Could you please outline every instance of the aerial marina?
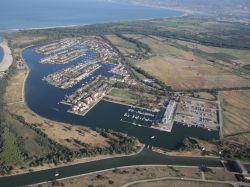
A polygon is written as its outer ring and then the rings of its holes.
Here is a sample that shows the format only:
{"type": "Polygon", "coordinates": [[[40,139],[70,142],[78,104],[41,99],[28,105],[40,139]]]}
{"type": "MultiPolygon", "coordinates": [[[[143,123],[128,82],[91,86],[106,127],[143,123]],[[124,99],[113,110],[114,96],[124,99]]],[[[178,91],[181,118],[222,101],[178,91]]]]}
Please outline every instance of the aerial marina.
{"type": "Polygon", "coordinates": [[[250,114],[250,42],[249,38],[250,24],[250,6],[243,0],[227,0],[202,3],[202,2],[176,3],[164,0],[122,0],[62,1],[34,2],[30,0],[20,3],[9,0],[1,6],[4,24],[0,22],[2,30],[0,34],[0,85],[0,186],[86,186],[90,187],[119,186],[204,186],[224,187],[231,186],[246,186],[250,179],[250,138],[249,134],[250,114]],[[28,24],[22,23],[21,16],[28,24]]]}
{"type": "Polygon", "coordinates": [[[164,104],[159,110],[157,109],[153,110],[145,109],[134,107],[129,108],[128,110],[121,119],[122,122],[128,123],[139,126],[144,126],[160,130],[162,131],[171,132],[173,127],[175,123],[178,123],[190,127],[192,126],[206,129],[209,131],[214,130],[212,131],[217,131],[219,128],[219,120],[218,105],[216,102],[208,101],[203,100],[181,95],[183,96],[174,97],[171,99],[167,99],[164,104]]]}
{"type": "MultiPolygon", "coordinates": [[[[78,115],[84,116],[89,111],[110,91],[115,83],[119,82],[128,85],[142,84],[133,79],[127,69],[122,63],[121,57],[119,55],[112,47],[101,38],[97,37],[89,37],[85,38],[69,38],[50,43],[36,48],[36,52],[44,54],[39,63],[44,63],[55,64],[57,60],[64,63],[67,63],[75,59],[77,63],[61,69],[43,77],[43,80],[52,85],[59,88],[64,89],[72,88],[76,85],[81,84],[81,86],[73,90],[71,94],[66,94],[64,98],[60,103],[65,104],[70,106],[68,112],[78,115]],[[91,51],[96,55],[90,55],[86,60],[77,60],[83,55],[87,55],[87,51],[91,51]],[[109,65],[111,67],[105,70],[101,70],[105,65],[109,65]],[[109,73],[107,77],[106,73],[109,73]]],[[[182,94],[178,94],[171,97],[167,96],[164,103],[159,107],[153,109],[149,109],[132,106],[126,111],[120,120],[121,122],[139,126],[139,127],[144,126],[162,131],[171,132],[175,123],[179,123],[188,126],[200,127],[209,130],[218,130],[219,126],[218,107],[216,102],[211,102],[193,98],[182,94]]]]}
{"type": "Polygon", "coordinates": [[[100,38],[94,37],[87,38],[79,38],[65,39],[41,46],[34,51],[41,53],[45,56],[38,62],[42,63],[55,64],[57,60],[64,63],[68,63],[73,60],[77,62],[76,64],[67,66],[43,77],[42,80],[55,87],[65,89],[73,88],[74,90],[70,95],[66,94],[64,99],[59,103],[65,104],[70,106],[67,112],[83,116],[97,104],[106,94],[111,88],[113,83],[120,82],[126,82],[129,84],[136,84],[136,81],[130,78],[130,74],[122,64],[119,56],[116,51],[100,38]],[[72,87],[79,84],[82,84],[76,90],[72,87]],[[88,56],[83,60],[79,60],[82,55],[88,56]],[[65,54],[68,58],[64,58],[65,54]],[[91,53],[86,53],[91,50],[91,53]],[[108,66],[108,69],[104,68],[108,66]]]}
{"type": "Polygon", "coordinates": [[[130,123],[128,124],[136,125],[140,127],[142,126],[147,127],[151,127],[152,124],[155,120],[156,114],[157,116],[157,111],[153,111],[149,109],[134,107],[130,106],[126,112],[125,112],[123,116],[120,120],[121,121],[125,123],[130,123]]]}
{"type": "Polygon", "coordinates": [[[72,94],[68,96],[60,103],[65,104],[66,104],[71,106],[68,112],[74,113],[75,114],[84,116],[93,106],[99,102],[110,88],[110,86],[103,76],[98,76],[87,84],[83,86],[78,89],[72,94]]]}
{"type": "Polygon", "coordinates": [[[87,63],[81,63],[77,65],[69,67],[54,73],[47,76],[42,79],[53,85],[60,88],[66,89],[73,86],[83,79],[89,76],[95,71],[101,67],[101,65],[96,62],[98,61],[91,61],[87,63]]]}

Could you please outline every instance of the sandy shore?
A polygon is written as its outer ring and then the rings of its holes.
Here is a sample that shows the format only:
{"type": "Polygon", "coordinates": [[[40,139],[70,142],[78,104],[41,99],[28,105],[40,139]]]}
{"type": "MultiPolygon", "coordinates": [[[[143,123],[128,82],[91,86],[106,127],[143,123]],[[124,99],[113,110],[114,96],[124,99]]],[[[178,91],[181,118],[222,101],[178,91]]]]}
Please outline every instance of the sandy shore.
{"type": "Polygon", "coordinates": [[[4,40],[0,45],[3,48],[4,56],[1,63],[0,64],[0,72],[8,70],[8,69],[12,63],[13,61],[13,59],[10,48],[9,49],[8,44],[6,40],[4,40]]]}

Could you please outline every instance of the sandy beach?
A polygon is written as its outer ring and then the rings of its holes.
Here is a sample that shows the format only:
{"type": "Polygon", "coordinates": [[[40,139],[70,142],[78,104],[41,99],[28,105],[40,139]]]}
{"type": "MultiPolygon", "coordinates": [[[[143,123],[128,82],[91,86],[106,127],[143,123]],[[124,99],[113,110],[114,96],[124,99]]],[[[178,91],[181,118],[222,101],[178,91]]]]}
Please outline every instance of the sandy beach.
{"type": "Polygon", "coordinates": [[[0,44],[0,45],[3,49],[4,53],[4,57],[3,58],[1,63],[0,61],[0,72],[8,70],[8,69],[12,63],[13,61],[13,56],[12,58],[10,47],[9,49],[8,44],[6,40],[5,40],[1,43],[0,44]]]}

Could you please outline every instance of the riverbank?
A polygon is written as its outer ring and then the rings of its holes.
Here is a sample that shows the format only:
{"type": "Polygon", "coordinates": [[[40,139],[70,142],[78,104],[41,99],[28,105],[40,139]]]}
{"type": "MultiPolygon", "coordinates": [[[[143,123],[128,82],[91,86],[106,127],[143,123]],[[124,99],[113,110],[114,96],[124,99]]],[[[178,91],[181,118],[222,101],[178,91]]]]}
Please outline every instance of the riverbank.
{"type": "Polygon", "coordinates": [[[4,55],[2,61],[1,63],[0,61],[0,72],[3,72],[8,70],[8,69],[11,65],[13,61],[13,59],[10,48],[9,48],[7,40],[3,40],[3,41],[4,42],[0,43],[0,47],[2,47],[4,55]]]}
{"type": "MultiPolygon", "coordinates": [[[[52,182],[61,179],[69,178],[70,179],[75,177],[73,176],[82,176],[87,175],[91,173],[95,173],[98,171],[104,171],[112,168],[111,172],[116,171],[116,168],[138,166],[157,166],[158,169],[160,165],[161,166],[171,166],[170,169],[174,167],[178,166],[189,169],[194,167],[198,168],[200,165],[205,164],[209,167],[214,168],[219,168],[223,169],[219,159],[211,158],[207,158],[175,157],[168,157],[158,153],[156,153],[146,149],[143,149],[142,153],[131,156],[121,157],[102,160],[84,163],[68,166],[61,167],[40,171],[6,177],[0,177],[0,184],[3,186],[13,186],[11,187],[36,184],[50,181],[52,182]],[[55,177],[55,173],[59,173],[59,175],[55,177]]],[[[126,172],[121,172],[122,175],[126,174],[126,172]]],[[[131,173],[130,177],[135,174],[131,173]]],[[[137,171],[136,173],[142,173],[137,171]]],[[[117,176],[118,180],[120,178],[117,176]]],[[[154,177],[153,175],[150,177],[154,177]]]]}
{"type": "Polygon", "coordinates": [[[124,154],[105,155],[101,155],[93,157],[86,157],[75,159],[73,161],[56,165],[52,164],[44,164],[43,166],[33,167],[24,168],[16,169],[12,170],[12,173],[8,175],[2,176],[0,174],[0,178],[3,177],[12,176],[34,172],[42,171],[50,169],[60,169],[61,167],[72,166],[80,164],[88,163],[96,161],[106,160],[107,159],[121,158],[127,157],[134,156],[141,153],[143,151],[144,147],[145,146],[141,145],[140,149],[136,152],[128,155],[124,154]]]}
{"type": "MultiPolygon", "coordinates": [[[[9,83],[6,89],[6,92],[4,96],[5,100],[5,110],[10,114],[18,116],[22,116],[26,123],[30,124],[34,124],[36,128],[40,129],[43,132],[50,138],[54,141],[72,150],[79,150],[79,147],[72,142],[64,141],[67,139],[76,139],[87,144],[100,147],[105,147],[109,146],[108,139],[102,136],[97,132],[87,128],[58,122],[46,119],[36,114],[32,111],[28,107],[25,102],[25,92],[24,88],[26,79],[28,76],[29,70],[18,70],[16,74],[12,78],[9,83]]],[[[100,155],[92,157],[85,157],[77,159],[74,159],[74,161],[66,163],[60,163],[59,165],[49,164],[44,164],[43,166],[33,167],[15,167],[12,171],[11,175],[21,174],[26,173],[33,171],[38,171],[65,166],[66,166],[94,161],[111,158],[115,158],[120,157],[129,156],[140,153],[143,148],[143,144],[137,144],[140,148],[137,152],[130,155],[123,154],[105,155],[100,155]]]]}

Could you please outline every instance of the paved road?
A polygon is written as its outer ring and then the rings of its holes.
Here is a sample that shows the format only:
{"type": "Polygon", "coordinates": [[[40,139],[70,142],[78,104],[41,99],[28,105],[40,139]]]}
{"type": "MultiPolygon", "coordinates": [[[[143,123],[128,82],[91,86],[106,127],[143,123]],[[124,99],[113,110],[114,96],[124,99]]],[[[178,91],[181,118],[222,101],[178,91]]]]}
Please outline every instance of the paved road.
{"type": "Polygon", "coordinates": [[[144,183],[157,181],[166,180],[182,180],[187,181],[202,182],[217,183],[226,184],[230,184],[235,187],[237,187],[241,185],[250,186],[250,184],[242,183],[243,182],[228,181],[224,181],[210,180],[196,179],[188,178],[172,177],[161,177],[163,178],[148,179],[136,181],[131,182],[126,184],[120,187],[128,187],[134,184],[144,183]]]}
{"type": "Polygon", "coordinates": [[[223,120],[222,111],[220,99],[219,92],[218,94],[217,101],[218,105],[219,115],[220,129],[220,138],[222,141],[223,137],[223,120]]]}

